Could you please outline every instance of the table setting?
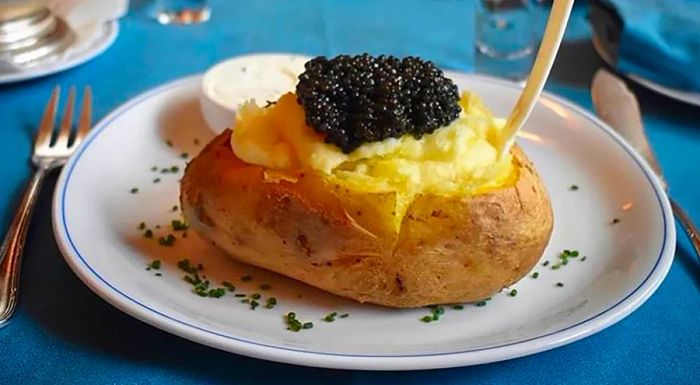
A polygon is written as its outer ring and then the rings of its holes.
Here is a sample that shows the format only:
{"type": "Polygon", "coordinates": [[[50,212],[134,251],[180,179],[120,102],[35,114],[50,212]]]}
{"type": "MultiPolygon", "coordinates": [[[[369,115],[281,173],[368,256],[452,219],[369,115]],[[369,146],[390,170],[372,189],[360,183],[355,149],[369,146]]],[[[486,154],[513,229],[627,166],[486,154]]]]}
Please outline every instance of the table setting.
{"type": "Polygon", "coordinates": [[[699,343],[700,232],[700,173],[692,166],[700,138],[697,115],[700,9],[691,1],[556,0],[324,1],[122,0],[10,0],[0,3],[0,105],[5,124],[0,130],[3,240],[0,256],[0,383],[184,383],[371,383],[502,384],[515,383],[696,383],[700,375],[694,354],[699,343]]]}

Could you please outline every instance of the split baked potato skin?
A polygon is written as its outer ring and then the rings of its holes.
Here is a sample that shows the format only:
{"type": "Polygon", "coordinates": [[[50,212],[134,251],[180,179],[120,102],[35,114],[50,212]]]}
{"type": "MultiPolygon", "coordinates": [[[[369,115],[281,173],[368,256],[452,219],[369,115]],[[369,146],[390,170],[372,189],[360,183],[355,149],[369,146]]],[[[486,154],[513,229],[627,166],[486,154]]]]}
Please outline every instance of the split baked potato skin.
{"type": "Polygon", "coordinates": [[[406,308],[437,304],[477,301],[490,296],[522,278],[540,258],[549,240],[554,222],[548,195],[531,163],[517,146],[513,151],[518,177],[514,185],[471,197],[416,196],[397,230],[392,220],[395,197],[392,193],[375,194],[350,191],[314,173],[274,171],[245,163],[236,157],[230,147],[230,130],[217,136],[188,166],[181,187],[181,207],[192,229],[240,261],[274,271],[335,294],[357,300],[386,306],[406,308]]]}

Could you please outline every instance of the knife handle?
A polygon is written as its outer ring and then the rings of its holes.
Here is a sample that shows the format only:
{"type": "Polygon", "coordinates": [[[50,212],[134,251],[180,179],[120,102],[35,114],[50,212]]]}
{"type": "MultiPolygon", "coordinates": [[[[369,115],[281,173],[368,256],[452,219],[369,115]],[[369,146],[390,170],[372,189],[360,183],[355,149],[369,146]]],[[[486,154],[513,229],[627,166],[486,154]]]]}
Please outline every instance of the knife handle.
{"type": "Polygon", "coordinates": [[[662,170],[648,142],[645,132],[637,99],[622,80],[602,68],[594,77],[591,89],[593,101],[597,114],[607,123],[623,136],[630,145],[642,155],[661,180],[665,187],[668,187],[662,176],[662,170]]]}

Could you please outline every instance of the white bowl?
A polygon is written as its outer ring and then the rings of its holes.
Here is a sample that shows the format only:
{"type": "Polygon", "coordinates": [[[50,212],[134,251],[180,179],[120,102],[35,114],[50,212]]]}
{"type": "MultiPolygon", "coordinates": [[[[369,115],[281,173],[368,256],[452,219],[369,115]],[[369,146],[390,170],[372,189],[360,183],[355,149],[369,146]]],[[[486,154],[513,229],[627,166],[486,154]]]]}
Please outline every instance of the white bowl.
{"type": "Polygon", "coordinates": [[[239,56],[223,61],[210,68],[205,74],[201,83],[200,108],[203,116],[210,129],[216,133],[232,127],[237,109],[241,103],[253,99],[259,104],[264,104],[268,101],[276,100],[284,93],[293,91],[296,84],[298,75],[304,70],[304,64],[311,58],[301,55],[278,53],[264,53],[239,56]]]}

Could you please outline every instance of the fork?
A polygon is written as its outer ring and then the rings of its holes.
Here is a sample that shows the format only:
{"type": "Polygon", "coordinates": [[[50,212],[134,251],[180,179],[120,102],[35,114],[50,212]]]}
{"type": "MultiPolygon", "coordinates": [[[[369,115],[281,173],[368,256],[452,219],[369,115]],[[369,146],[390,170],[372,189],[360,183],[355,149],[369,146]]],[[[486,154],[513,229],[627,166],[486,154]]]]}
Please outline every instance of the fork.
{"type": "Polygon", "coordinates": [[[35,139],[33,153],[31,159],[34,171],[0,249],[0,327],[6,325],[13,313],[17,304],[21,262],[28,227],[33,209],[44,179],[52,170],[62,167],[85,137],[90,129],[91,117],[92,92],[89,86],[84,87],[81,112],[77,128],[73,130],[73,116],[76,92],[75,87],[71,87],[59,129],[56,133],[54,129],[56,113],[58,107],[60,95],[60,86],[55,86],[45,110],[35,139]]]}

